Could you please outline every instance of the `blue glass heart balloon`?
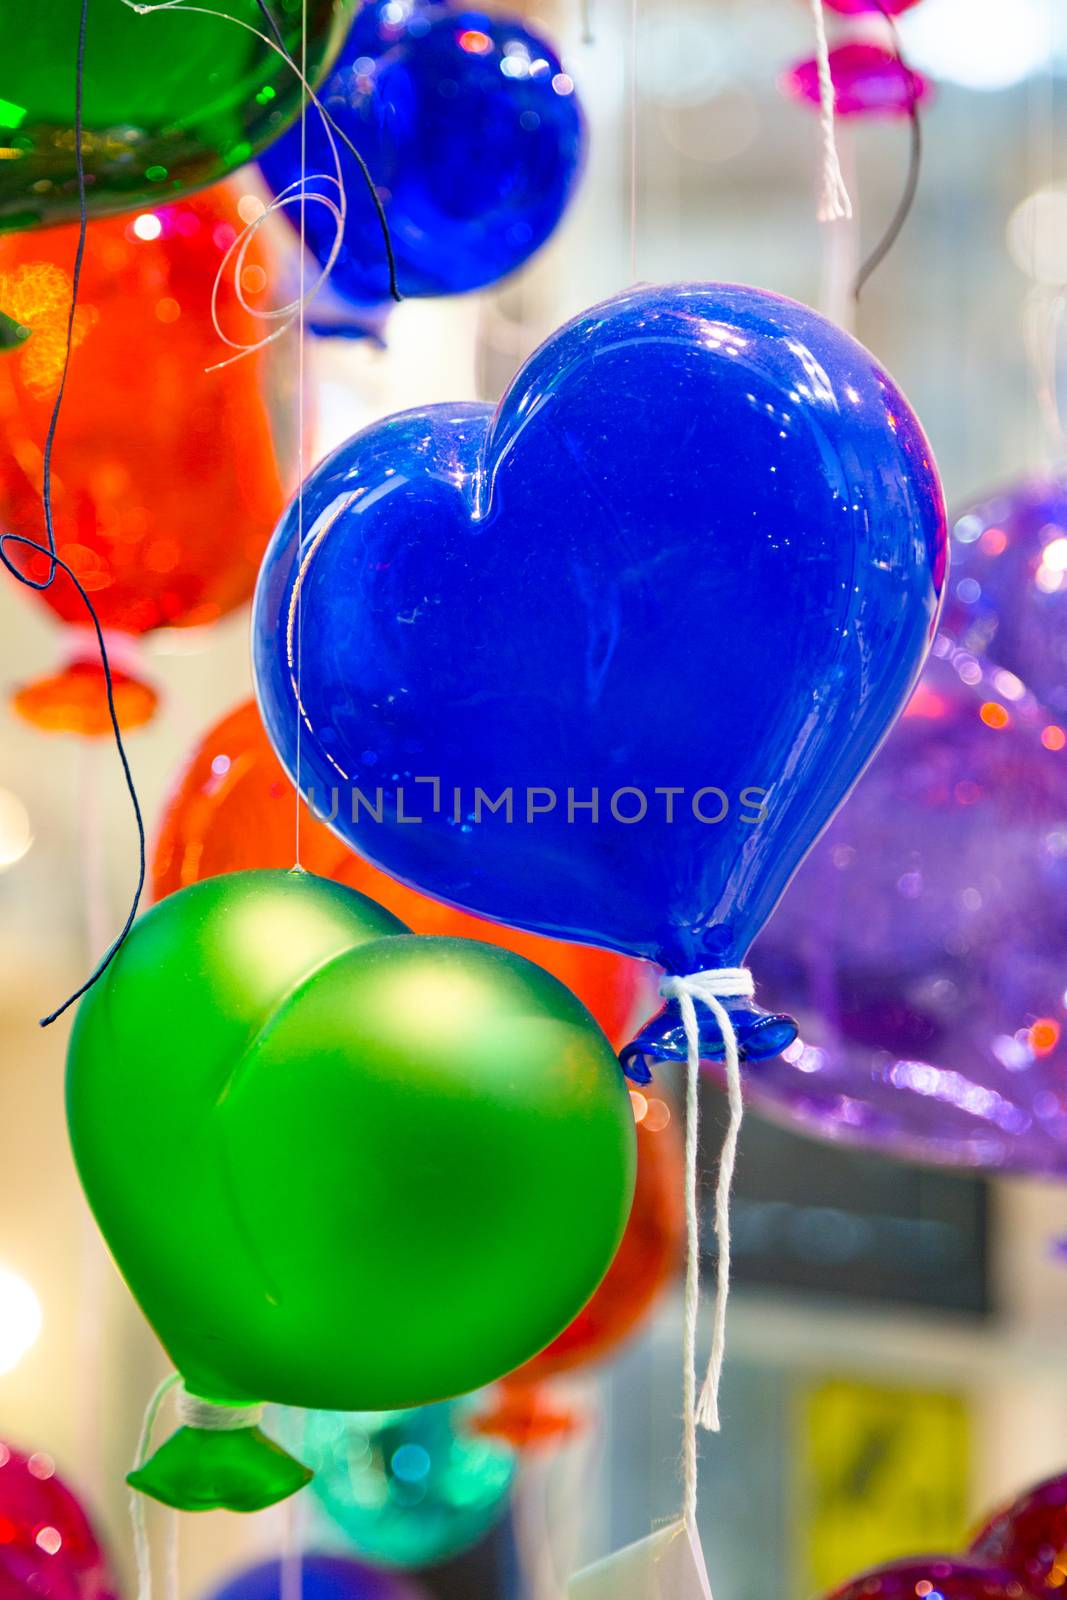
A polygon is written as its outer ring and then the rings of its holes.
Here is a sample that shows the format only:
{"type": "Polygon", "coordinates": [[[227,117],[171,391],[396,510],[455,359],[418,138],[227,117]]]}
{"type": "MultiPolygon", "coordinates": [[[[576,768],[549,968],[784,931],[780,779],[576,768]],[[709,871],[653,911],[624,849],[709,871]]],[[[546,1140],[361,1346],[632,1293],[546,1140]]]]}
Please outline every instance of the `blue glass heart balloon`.
{"type": "MultiPolygon", "coordinates": [[[[930,643],[945,572],[946,524],[942,492],[922,428],[891,380],[850,336],[803,306],[745,286],[638,287],[589,310],[553,335],[522,368],[499,406],[442,404],[388,418],[355,436],[318,467],[304,485],[303,538],[295,506],[283,518],[261,570],[252,632],[260,710],[282,762],[334,828],[378,866],[438,897],[513,925],[646,957],[675,975],[740,963],[804,855],[837,809],[907,698],[930,643]]],[[[794,1037],[793,1023],[736,1000],[733,1020],[749,1060],[774,1054],[794,1037]]],[[[684,1059],[685,1041],[673,1000],[629,1052],[684,1059]]],[[[703,1055],[722,1055],[718,1026],[702,1017],[703,1055]]]]}
{"type": "MultiPolygon", "coordinates": [[[[402,295],[427,296],[467,291],[497,281],[521,265],[553,233],[574,190],[583,154],[583,122],[573,84],[547,42],[517,19],[417,0],[377,0],[361,10],[320,99],[367,164],[388,217],[402,295]]],[[[331,289],[357,306],[382,302],[389,294],[389,280],[380,226],[362,176],[353,158],[338,141],[348,206],[343,242],[331,275],[331,289]]],[[[259,164],[276,195],[301,178],[301,136],[299,124],[270,146],[259,164]]],[[[305,237],[320,263],[325,264],[335,240],[335,220],[328,208],[317,202],[305,207],[305,237]]],[[[306,171],[313,175],[335,173],[334,159],[319,115],[312,106],[307,115],[306,171]]],[[[307,187],[336,202],[336,185],[312,180],[307,187]]],[[[298,224],[299,208],[288,206],[285,213],[298,224]]]]}

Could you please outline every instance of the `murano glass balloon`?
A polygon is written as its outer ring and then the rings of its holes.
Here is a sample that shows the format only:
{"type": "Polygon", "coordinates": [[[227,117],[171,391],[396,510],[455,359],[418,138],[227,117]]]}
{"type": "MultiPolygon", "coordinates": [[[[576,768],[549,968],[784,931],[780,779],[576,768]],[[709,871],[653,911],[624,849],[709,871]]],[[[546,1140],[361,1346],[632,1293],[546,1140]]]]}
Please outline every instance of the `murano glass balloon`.
{"type": "MultiPolygon", "coordinates": [[[[233,1408],[264,1401],[329,1410],[399,1409],[460,1394],[495,1380],[551,1341],[588,1301],[614,1257],[629,1212],[634,1182],[634,1127],[629,1098],[612,1048],[585,1008],[553,977],[519,956],[471,940],[415,937],[391,914],[352,890],[305,873],[260,870],[217,877],[170,895],[142,917],[78,1009],[68,1056],[68,1119],[75,1159],[90,1205],[127,1282],[193,1396],[233,1408]]],[[[221,1432],[182,1427],[130,1480],[137,1488],[184,1509],[258,1509],[300,1488],[308,1473],[255,1428],[221,1432]]]]}
{"type": "Polygon", "coordinates": [[[934,1556],[916,1560],[908,1560],[869,1572],[835,1590],[826,1600],[915,1600],[918,1596],[931,1600],[1032,1600],[1031,1595],[1017,1578],[1002,1570],[979,1565],[970,1559],[945,1556],[934,1556]]]}
{"type": "MultiPolygon", "coordinates": [[[[294,477],[296,436],[286,423],[290,349],[282,340],[213,371],[233,353],[212,326],[212,291],[223,256],[243,225],[238,208],[243,190],[234,182],[136,216],[93,222],[88,231],[70,365],[53,459],[52,484],[57,549],[85,586],[109,641],[125,726],[147,719],[157,698],[143,679],[135,640],[156,629],[211,624],[249,599],[261,555],[294,477]],[[228,536],[220,538],[217,515],[227,507],[228,536]]],[[[43,452],[63,365],[78,230],[60,228],[0,239],[0,306],[29,336],[0,355],[0,528],[44,542],[43,452]]],[[[65,628],[62,671],[19,691],[15,708],[43,729],[111,735],[96,641],[83,603],[70,579],[59,569],[49,587],[21,594],[47,606],[65,628]]],[[[225,272],[216,301],[220,327],[233,339],[253,344],[266,326],[240,305],[232,272],[225,272]]],[[[273,259],[265,231],[258,232],[244,258],[242,290],[250,305],[268,302],[273,259]]],[[[48,577],[48,559],[11,544],[8,554],[32,579],[48,577]]]]}
{"type": "Polygon", "coordinates": [[[40,1450],[25,1455],[0,1441],[0,1595],[5,1600],[116,1600],[119,1589],[83,1505],[58,1475],[53,1457],[40,1450]]]}
{"type": "Polygon", "coordinates": [[[352,1414],[316,1411],[298,1425],[301,1453],[314,1470],[313,1495],[358,1554],[385,1567],[420,1568],[447,1560],[474,1546],[504,1514],[515,1473],[515,1452],[507,1445],[472,1432],[468,1425],[476,1401],[467,1400],[399,1411],[352,1414]]]}
{"type": "Polygon", "coordinates": [[[975,502],[956,517],[952,530],[951,578],[946,593],[942,628],[959,644],[1020,680],[1052,714],[1048,740],[1057,745],[1067,737],[1058,724],[1067,720],[1067,481],[1051,474],[1020,480],[975,502]]]}
{"type": "MultiPolygon", "coordinates": [[[[268,29],[257,0],[213,0],[204,7],[153,0],[135,7],[123,0],[87,0],[82,137],[88,211],[93,215],[156,207],[180,193],[209,185],[248,161],[298,115],[302,91],[299,75],[260,34],[268,29]]],[[[74,152],[76,67],[83,0],[46,0],[41,5],[0,5],[0,232],[77,218],[79,204],[74,152]]],[[[287,2],[274,8],[285,46],[295,61],[301,57],[301,8],[306,15],[308,76],[316,79],[330,62],[357,0],[305,0],[303,8],[287,2]]]]}
{"type": "Polygon", "coordinates": [[[769,999],[796,1008],[802,1038],[749,1079],[752,1103],[815,1134],[909,1159],[1058,1176],[1067,1175],[1067,1023],[1063,958],[1067,943],[1067,750],[1048,742],[1048,718],[1009,676],[982,669],[977,659],[942,636],[908,707],[855,792],[801,869],[758,943],[755,958],[769,999]]]}
{"type": "MultiPolygon", "coordinates": [[[[576,187],[584,146],[584,125],[573,83],[548,42],[518,18],[415,0],[373,0],[362,9],[320,98],[367,164],[388,216],[401,291],[406,296],[440,295],[480,288],[514,271],[544,243],[559,222],[576,187]]],[[[357,164],[338,142],[348,205],[343,242],[330,279],[332,289],[359,306],[384,300],[390,288],[380,225],[357,164]]],[[[277,194],[299,179],[303,168],[299,126],[264,152],[260,168],[277,194]]],[[[313,252],[324,264],[335,241],[335,221],[328,208],[315,202],[305,208],[305,235],[313,252]]],[[[319,113],[312,107],[307,114],[306,172],[333,175],[334,161],[319,113]]],[[[336,200],[336,186],[311,181],[309,188],[336,200]]],[[[298,225],[299,208],[288,207],[287,216],[298,225]]]]}
{"type": "MultiPolygon", "coordinates": [[[[588,310],[554,334],[521,369],[499,406],[445,403],[381,420],[339,447],[305,482],[302,540],[294,507],[284,517],[260,571],[252,643],[260,709],[282,763],[303,789],[340,797],[333,826],[377,866],[432,895],[510,924],[651,959],[675,975],[740,963],[815,838],[843,800],[911,691],[932,637],[945,563],[946,521],[940,485],[920,423],[881,366],[841,329],[799,304],[743,285],[640,286],[588,310]]],[[[732,1009],[747,1056],[775,1055],[795,1034],[794,1024],[740,1001],[732,1009]]],[[[675,1001],[634,1042],[632,1054],[684,1059],[686,1046],[675,1001]]],[[[700,1040],[705,1055],[722,1057],[719,1029],[707,1012],[700,1040]]]]}

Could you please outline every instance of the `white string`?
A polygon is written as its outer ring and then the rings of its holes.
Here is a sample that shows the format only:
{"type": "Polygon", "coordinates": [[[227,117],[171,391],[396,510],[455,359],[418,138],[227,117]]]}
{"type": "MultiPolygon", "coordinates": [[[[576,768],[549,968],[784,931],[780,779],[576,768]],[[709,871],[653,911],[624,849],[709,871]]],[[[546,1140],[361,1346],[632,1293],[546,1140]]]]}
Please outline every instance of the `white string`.
{"type": "Polygon", "coordinates": [[[836,94],[831,70],[823,0],[810,0],[816,38],[816,58],[820,95],[820,123],[823,149],[822,190],[817,215],[821,223],[851,218],[852,206],[840,164],[835,134],[835,110],[836,94]]]}
{"type": "Polygon", "coordinates": [[[347,200],[338,150],[328,115],[306,77],[306,5],[303,9],[302,30],[302,60],[299,68],[276,42],[261,30],[231,14],[188,3],[184,0],[155,0],[154,4],[140,0],[122,0],[129,9],[143,16],[159,11],[178,10],[231,22],[253,35],[284,60],[302,83],[301,177],[276,195],[230,244],[220,264],[212,291],[211,312],[214,328],[220,339],[238,353],[206,370],[216,371],[280,339],[298,319],[302,326],[306,306],[312,302],[329,277],[342,246],[347,212],[347,200]],[[245,297],[242,281],[246,255],[255,234],[273,212],[298,202],[301,208],[301,255],[299,292],[296,298],[277,308],[263,308],[252,305],[245,297]],[[235,251],[234,276],[236,298],[243,311],[256,320],[281,323],[274,331],[249,344],[232,338],[222,328],[218,314],[218,293],[235,251]],[[309,288],[305,288],[304,217],[307,201],[324,206],[335,219],[335,237],[326,261],[309,288]],[[317,108],[333,159],[334,174],[316,174],[311,181],[326,183],[337,190],[337,199],[307,189],[306,152],[306,109],[309,101],[317,108]]]}
{"type": "MultiPolygon", "coordinates": [[[[136,1450],[133,1471],[138,1472],[145,1466],[151,1447],[153,1432],[162,1405],[168,1393],[177,1388],[176,1407],[180,1425],[212,1432],[235,1432],[259,1426],[264,1412],[263,1404],[232,1406],[218,1405],[189,1393],[181,1382],[180,1373],[174,1372],[160,1382],[150,1398],[145,1410],[136,1450]]],[[[137,1600],[151,1600],[152,1584],[151,1556],[147,1531],[144,1494],[131,1488],[130,1509],[137,1579],[137,1600]]],[[[169,1530],[166,1576],[167,1600],[177,1593],[177,1525],[169,1530]]]]}
{"type": "MultiPolygon", "coordinates": [[[[152,1574],[146,1522],[144,1497],[135,1489],[131,1489],[130,1509],[137,1580],[137,1600],[151,1600],[152,1574]]],[[[168,1392],[181,1382],[177,1372],[171,1374],[158,1385],[146,1406],[135,1456],[134,1469],[139,1470],[144,1466],[150,1449],[153,1430],[161,1406],[168,1392]]]]}
{"type": "Polygon", "coordinates": [[[753,975],[745,968],[722,968],[686,976],[665,978],[660,987],[661,995],[678,1001],[687,1043],[686,1130],[685,1157],[687,1242],[683,1334],[684,1444],[683,1453],[683,1513],[686,1523],[695,1528],[698,1473],[697,1426],[720,1431],[719,1392],[725,1352],[726,1314],[730,1283],[731,1255],[729,1206],[743,1111],[739,1053],[733,1020],[722,999],[754,995],[753,975]],[[696,1339],[700,1294],[700,1253],[698,1188],[700,1045],[699,1024],[694,1003],[698,1000],[712,1011],[723,1039],[729,1104],[729,1122],[720,1157],[716,1194],[715,1224],[718,1241],[717,1284],[712,1346],[704,1382],[697,1399],[696,1380],[696,1339]]]}

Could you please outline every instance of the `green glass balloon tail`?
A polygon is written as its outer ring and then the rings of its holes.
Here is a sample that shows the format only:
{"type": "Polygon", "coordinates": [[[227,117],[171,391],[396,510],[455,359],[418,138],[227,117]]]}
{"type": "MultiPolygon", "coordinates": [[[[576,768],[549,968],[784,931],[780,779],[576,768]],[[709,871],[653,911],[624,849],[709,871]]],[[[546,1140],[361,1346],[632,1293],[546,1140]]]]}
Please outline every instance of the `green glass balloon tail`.
{"type": "Polygon", "coordinates": [[[17,322],[6,314],[0,311],[0,351],[19,348],[30,336],[31,328],[17,322]]]}
{"type": "Polygon", "coordinates": [[[261,1405],[219,1406],[187,1393],[175,1373],[158,1388],[146,1411],[135,1467],[127,1476],[127,1483],[136,1491],[132,1505],[139,1574],[148,1563],[143,1534],[143,1509],[137,1495],[146,1495],[183,1512],[223,1509],[239,1512],[257,1512],[290,1496],[308,1483],[314,1474],[260,1430],[261,1405]],[[180,1426],[153,1455],[148,1456],[154,1423],[165,1395],[176,1387],[180,1426]]]}

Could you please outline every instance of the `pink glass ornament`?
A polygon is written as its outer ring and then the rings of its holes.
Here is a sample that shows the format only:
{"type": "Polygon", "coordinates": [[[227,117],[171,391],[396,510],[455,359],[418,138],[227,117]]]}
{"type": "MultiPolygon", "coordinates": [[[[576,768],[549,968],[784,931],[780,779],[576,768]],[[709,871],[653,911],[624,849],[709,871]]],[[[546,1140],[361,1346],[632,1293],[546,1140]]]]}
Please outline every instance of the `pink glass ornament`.
{"type": "Polygon", "coordinates": [[[105,1558],[82,1505],[57,1475],[52,1457],[40,1452],[25,1456],[0,1442],[0,1600],[114,1600],[117,1592],[105,1558]]]}
{"type": "Polygon", "coordinates": [[[1067,1473],[1041,1482],[1003,1509],[978,1534],[971,1547],[973,1556],[984,1561],[992,1561],[1016,1574],[1034,1600],[1060,1600],[1067,1584],[1067,1473]]]}
{"type": "MultiPolygon", "coordinates": [[[[910,115],[913,105],[923,103],[932,92],[928,79],[904,65],[892,49],[871,41],[855,40],[832,49],[829,58],[835,93],[835,112],[839,118],[865,117],[903,118],[910,115]]],[[[793,100],[819,106],[821,101],[817,61],[812,59],[798,63],[779,79],[780,91],[793,100]]]]}
{"type": "Polygon", "coordinates": [[[970,1559],[934,1556],[895,1563],[860,1576],[833,1592],[826,1600],[979,1600],[1032,1600],[1018,1579],[1003,1571],[974,1564],[970,1559]]]}

